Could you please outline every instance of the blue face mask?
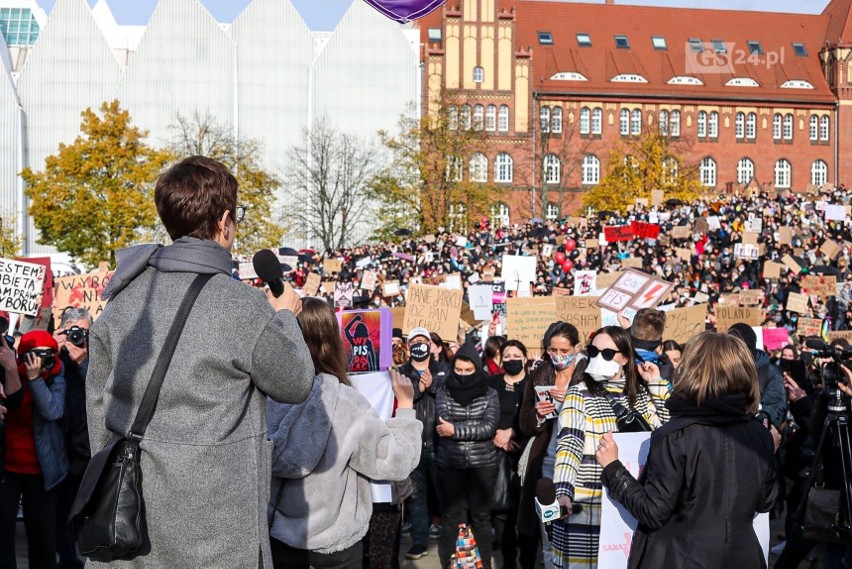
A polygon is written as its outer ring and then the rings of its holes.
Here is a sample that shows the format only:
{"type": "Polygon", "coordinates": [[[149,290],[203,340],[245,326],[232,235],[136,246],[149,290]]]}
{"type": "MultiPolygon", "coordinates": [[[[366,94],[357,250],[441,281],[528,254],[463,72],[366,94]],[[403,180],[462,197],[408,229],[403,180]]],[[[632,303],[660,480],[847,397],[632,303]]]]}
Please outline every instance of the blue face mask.
{"type": "Polygon", "coordinates": [[[550,354],[551,361],[557,370],[561,371],[568,368],[572,364],[576,357],[576,354],[560,355],[556,355],[550,354]]]}

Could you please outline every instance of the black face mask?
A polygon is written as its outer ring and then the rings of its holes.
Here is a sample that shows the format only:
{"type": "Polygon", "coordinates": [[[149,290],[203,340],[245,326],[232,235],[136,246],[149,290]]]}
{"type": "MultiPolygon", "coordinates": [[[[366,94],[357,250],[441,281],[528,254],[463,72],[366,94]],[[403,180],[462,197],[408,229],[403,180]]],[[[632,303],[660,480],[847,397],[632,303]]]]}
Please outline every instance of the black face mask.
{"type": "Polygon", "coordinates": [[[410,357],[412,361],[417,362],[422,362],[427,361],[430,357],[430,349],[429,344],[424,343],[413,345],[410,349],[410,357]]]}
{"type": "Polygon", "coordinates": [[[507,360],[503,362],[503,368],[506,374],[506,375],[513,376],[519,375],[523,369],[523,360],[507,360]]]}

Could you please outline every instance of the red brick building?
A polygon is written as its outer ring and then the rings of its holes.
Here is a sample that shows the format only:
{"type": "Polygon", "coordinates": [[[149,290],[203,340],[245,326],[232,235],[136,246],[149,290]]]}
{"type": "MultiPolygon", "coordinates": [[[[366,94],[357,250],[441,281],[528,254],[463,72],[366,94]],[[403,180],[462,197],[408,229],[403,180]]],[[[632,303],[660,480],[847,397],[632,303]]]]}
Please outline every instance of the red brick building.
{"type": "Polygon", "coordinates": [[[852,0],[832,0],[820,15],[624,6],[609,0],[600,4],[514,0],[451,0],[440,10],[419,21],[423,48],[424,112],[435,112],[441,101],[452,100],[452,115],[459,128],[480,128],[495,140],[489,155],[470,156],[465,174],[473,179],[504,184],[513,190],[498,217],[518,221],[534,216],[557,217],[577,210],[582,193],[595,185],[606,172],[610,150],[619,143],[653,129],[667,134],[692,164],[698,164],[702,184],[721,192],[747,187],[798,191],[842,182],[852,176],[852,0]]]}

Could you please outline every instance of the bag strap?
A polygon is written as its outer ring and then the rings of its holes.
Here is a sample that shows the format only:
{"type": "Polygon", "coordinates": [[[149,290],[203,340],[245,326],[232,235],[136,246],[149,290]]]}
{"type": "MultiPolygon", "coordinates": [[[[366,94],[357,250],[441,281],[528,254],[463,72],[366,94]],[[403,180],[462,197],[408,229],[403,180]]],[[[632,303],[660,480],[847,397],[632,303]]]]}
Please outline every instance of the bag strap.
{"type": "Polygon", "coordinates": [[[198,296],[213,274],[205,274],[196,276],[183,298],[168,334],[137,413],[133,424],[128,435],[129,439],[141,440],[153,415],[161,388],[189,314],[198,296]]]}

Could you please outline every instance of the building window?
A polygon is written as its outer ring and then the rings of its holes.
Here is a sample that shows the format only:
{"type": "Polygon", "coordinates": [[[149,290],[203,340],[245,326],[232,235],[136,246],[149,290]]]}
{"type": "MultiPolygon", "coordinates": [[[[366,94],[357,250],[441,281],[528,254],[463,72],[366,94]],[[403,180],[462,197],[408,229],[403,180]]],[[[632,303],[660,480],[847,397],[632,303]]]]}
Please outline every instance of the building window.
{"type": "Polygon", "coordinates": [[[754,163],[751,159],[743,157],[739,160],[737,168],[737,179],[738,183],[744,186],[750,182],[754,176],[754,163]]]}
{"type": "Polygon", "coordinates": [[[785,159],[779,159],[775,165],[775,188],[784,188],[788,189],[791,187],[792,169],[790,162],[785,159]]]}
{"type": "Polygon", "coordinates": [[[701,183],[706,187],[716,188],[716,162],[710,157],[706,157],[701,160],[699,170],[701,183]]]}
{"type": "Polygon", "coordinates": [[[560,212],[559,206],[551,202],[547,203],[545,217],[549,221],[554,221],[558,219],[560,212]]]}
{"type": "Polygon", "coordinates": [[[460,232],[467,233],[468,220],[465,207],[461,204],[450,204],[449,208],[450,230],[452,232],[460,232]]]}
{"type": "Polygon", "coordinates": [[[471,109],[470,105],[466,104],[461,107],[461,128],[468,131],[471,127],[471,109]]]}
{"type": "Polygon", "coordinates": [[[538,31],[538,37],[540,45],[553,45],[553,37],[551,32],[538,31]]]}
{"type": "Polygon", "coordinates": [[[491,220],[493,225],[499,228],[508,227],[510,224],[510,210],[507,204],[500,203],[492,207],[491,212],[491,220]]]}
{"type": "Polygon", "coordinates": [[[782,136],[782,121],[783,119],[781,114],[777,113],[773,115],[773,140],[781,140],[782,136]]]}
{"type": "Polygon", "coordinates": [[[594,108],[592,111],[592,117],[591,128],[592,134],[596,135],[600,135],[602,132],[602,108],[594,108]]]}
{"type": "Polygon", "coordinates": [[[667,45],[665,37],[657,36],[652,36],[652,43],[655,50],[667,50],[667,45]]]}
{"type": "Polygon", "coordinates": [[[474,106],[473,113],[473,124],[474,130],[481,131],[484,127],[484,109],[483,105],[478,104],[474,106]]]}
{"type": "Polygon", "coordinates": [[[794,131],[794,118],[792,114],[788,114],[784,116],[783,131],[783,136],[784,140],[792,140],[794,131]]]}
{"type": "Polygon", "coordinates": [[[819,132],[819,117],[816,115],[811,115],[809,121],[809,137],[810,141],[814,142],[818,140],[819,132]]]}
{"type": "Polygon", "coordinates": [[[501,105],[499,110],[498,121],[498,128],[499,132],[509,132],[509,106],[505,105],[501,105]]]}
{"type": "Polygon", "coordinates": [[[39,37],[40,29],[39,25],[30,8],[2,8],[0,11],[0,31],[7,46],[25,46],[34,45],[39,37]]]}
{"type": "Polygon", "coordinates": [[[669,125],[670,137],[680,137],[680,132],[681,116],[680,111],[675,110],[671,112],[669,125]]]}
{"type": "Polygon", "coordinates": [[[719,132],[719,113],[714,111],[709,114],[708,121],[708,138],[718,138],[719,132]]]}
{"type": "Polygon", "coordinates": [[[823,115],[820,120],[820,140],[824,142],[829,141],[830,135],[830,119],[828,115],[823,115]]]}
{"type": "Polygon", "coordinates": [[[550,117],[551,119],[550,107],[542,106],[540,110],[540,124],[541,132],[548,133],[550,128],[550,117]]]}
{"type": "Polygon", "coordinates": [[[761,45],[759,41],[748,41],[747,43],[750,54],[755,55],[763,55],[763,50],[761,45]]]}
{"type": "Polygon", "coordinates": [[[750,140],[756,140],[757,124],[757,114],[752,112],[747,115],[746,122],[746,138],[750,140]]]}
{"type": "Polygon", "coordinates": [[[507,153],[499,153],[496,158],[495,163],[495,182],[506,183],[511,183],[513,180],[513,158],[507,153]]]}
{"type": "Polygon", "coordinates": [[[582,168],[582,184],[587,185],[597,185],[600,181],[600,161],[595,155],[586,155],[583,161],[582,168]]]}
{"type": "Polygon", "coordinates": [[[428,28],[428,37],[430,42],[437,43],[442,41],[442,32],[441,28],[428,28]]]}
{"type": "Polygon", "coordinates": [[[591,113],[590,108],[584,107],[580,111],[580,134],[585,135],[590,134],[591,129],[590,125],[591,121],[591,113]]]}
{"type": "Polygon", "coordinates": [[[697,52],[703,52],[705,48],[704,49],[704,44],[702,40],[698,38],[691,38],[687,40],[692,51],[697,52]]]}
{"type": "Polygon", "coordinates": [[[711,40],[714,52],[718,54],[722,54],[727,53],[727,48],[723,40],[716,39],[711,40]]]}
{"type": "Polygon", "coordinates": [[[630,111],[627,109],[621,109],[620,114],[620,133],[622,136],[626,136],[630,134],[630,111]]]}
{"type": "Polygon", "coordinates": [[[805,45],[802,43],[795,42],[791,45],[793,45],[795,55],[799,57],[807,57],[807,51],[805,45]]]}
{"type": "Polygon", "coordinates": [[[484,71],[482,67],[476,66],[473,70],[473,79],[474,83],[482,83],[484,78],[484,71]]]}
{"type": "Polygon", "coordinates": [[[660,135],[664,136],[668,136],[669,132],[669,116],[668,111],[662,109],[659,113],[659,131],[660,135]]]}
{"type": "Polygon", "coordinates": [[[818,187],[824,186],[828,180],[828,167],[825,161],[817,160],[812,164],[811,173],[811,183],[818,187]]]}
{"type": "Polygon", "coordinates": [[[679,174],[679,165],[677,160],[673,157],[670,157],[664,160],[662,174],[662,178],[665,183],[673,184],[677,181],[679,174]]]}
{"type": "Polygon", "coordinates": [[[620,49],[629,49],[629,42],[627,36],[621,35],[614,36],[615,42],[616,47],[620,49]]]}
{"type": "Polygon", "coordinates": [[[576,36],[579,47],[591,47],[592,45],[591,39],[589,34],[585,33],[577,33],[576,36]]]}
{"type": "Polygon", "coordinates": [[[456,156],[449,156],[447,162],[445,176],[447,181],[452,182],[462,182],[462,162],[460,158],[456,156]]]}
{"type": "Polygon", "coordinates": [[[704,111],[699,111],[697,115],[697,136],[700,138],[705,138],[707,135],[707,113],[704,111]]]}
{"type": "Polygon", "coordinates": [[[642,120],[642,114],[641,110],[635,109],[632,111],[631,128],[631,135],[637,136],[641,134],[642,120]]]}
{"type": "Polygon", "coordinates": [[[743,139],[745,136],[745,114],[741,112],[737,112],[735,118],[735,137],[738,139],[743,139]]]}
{"type": "Polygon", "coordinates": [[[552,184],[558,184],[561,180],[561,163],[558,157],[553,154],[549,154],[544,157],[544,173],[545,183],[552,184]]]}
{"type": "Polygon", "coordinates": [[[450,105],[448,108],[448,128],[451,130],[457,130],[458,126],[458,108],[454,105],[450,105]]]}
{"type": "Polygon", "coordinates": [[[557,106],[552,108],[551,129],[552,132],[558,134],[562,133],[563,119],[563,112],[562,108],[557,106]]]}
{"type": "Polygon", "coordinates": [[[497,114],[497,110],[495,105],[488,105],[486,112],[486,116],[485,127],[486,131],[493,132],[496,130],[497,114]]]}
{"type": "Polygon", "coordinates": [[[469,178],[471,182],[478,182],[482,183],[487,182],[488,168],[488,159],[483,153],[475,153],[471,158],[469,164],[469,178]]]}

